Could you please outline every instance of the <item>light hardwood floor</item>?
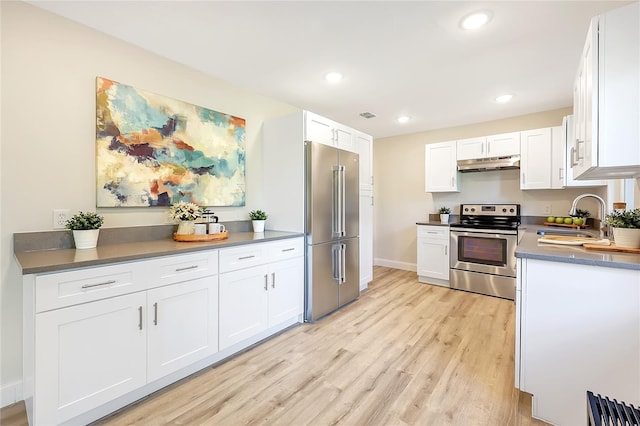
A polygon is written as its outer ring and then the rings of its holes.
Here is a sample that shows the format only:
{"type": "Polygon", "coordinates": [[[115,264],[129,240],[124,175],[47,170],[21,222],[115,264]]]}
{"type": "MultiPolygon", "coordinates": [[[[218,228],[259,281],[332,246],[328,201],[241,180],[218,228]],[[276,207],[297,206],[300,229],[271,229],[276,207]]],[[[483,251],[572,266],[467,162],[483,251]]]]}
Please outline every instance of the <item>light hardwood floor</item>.
{"type": "MultiPolygon", "coordinates": [[[[278,425],[545,425],[530,417],[530,396],[514,389],[514,303],[510,301],[418,283],[415,272],[375,267],[373,282],[359,300],[316,323],[297,326],[268,341],[213,368],[206,369],[98,422],[102,425],[213,425],[268,424],[278,425]]],[[[2,409],[3,425],[14,426],[26,424],[23,405],[2,409]]]]}

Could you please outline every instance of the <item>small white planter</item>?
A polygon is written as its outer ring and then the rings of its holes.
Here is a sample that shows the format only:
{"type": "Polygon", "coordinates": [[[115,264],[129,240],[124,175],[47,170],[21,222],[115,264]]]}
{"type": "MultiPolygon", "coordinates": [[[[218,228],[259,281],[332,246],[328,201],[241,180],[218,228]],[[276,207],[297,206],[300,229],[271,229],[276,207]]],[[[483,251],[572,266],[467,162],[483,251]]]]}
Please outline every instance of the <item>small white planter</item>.
{"type": "Polygon", "coordinates": [[[449,214],[440,214],[440,219],[441,223],[449,223],[449,214]]]}
{"type": "Polygon", "coordinates": [[[178,225],[178,227],[176,233],[180,235],[189,235],[194,234],[195,230],[195,221],[180,221],[178,225]]]}
{"type": "Polygon", "coordinates": [[[640,248],[640,229],[634,228],[619,228],[613,227],[613,233],[615,245],[619,247],[630,248],[640,248]]]}
{"type": "Polygon", "coordinates": [[[90,230],[73,230],[74,241],[76,249],[87,249],[96,248],[99,235],[99,229],[94,229],[90,230]]]}
{"type": "Polygon", "coordinates": [[[265,224],[266,221],[264,220],[252,220],[252,224],[254,233],[262,233],[264,232],[265,224]]]}

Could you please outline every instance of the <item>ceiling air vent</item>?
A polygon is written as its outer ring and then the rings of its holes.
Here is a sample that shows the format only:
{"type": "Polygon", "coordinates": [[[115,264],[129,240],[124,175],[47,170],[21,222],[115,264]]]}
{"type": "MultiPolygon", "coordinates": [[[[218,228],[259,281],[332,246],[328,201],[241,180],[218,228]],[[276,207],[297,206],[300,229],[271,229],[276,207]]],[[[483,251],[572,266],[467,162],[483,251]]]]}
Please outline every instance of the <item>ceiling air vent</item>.
{"type": "Polygon", "coordinates": [[[365,118],[370,119],[376,117],[376,115],[370,112],[362,112],[364,113],[360,113],[360,117],[361,116],[365,118]]]}

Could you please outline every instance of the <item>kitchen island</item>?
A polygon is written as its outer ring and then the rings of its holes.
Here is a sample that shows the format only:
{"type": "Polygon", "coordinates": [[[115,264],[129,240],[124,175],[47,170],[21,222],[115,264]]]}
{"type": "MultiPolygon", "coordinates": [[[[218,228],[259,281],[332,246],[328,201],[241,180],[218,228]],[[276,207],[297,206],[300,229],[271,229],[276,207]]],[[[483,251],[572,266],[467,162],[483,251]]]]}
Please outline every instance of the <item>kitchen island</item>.
{"type": "Polygon", "coordinates": [[[637,406],[640,402],[640,255],[590,250],[577,246],[562,246],[538,242],[537,226],[528,226],[521,236],[516,252],[517,260],[515,382],[517,388],[533,395],[532,416],[557,425],[587,424],[587,411],[586,394],[587,390],[637,406]]]}

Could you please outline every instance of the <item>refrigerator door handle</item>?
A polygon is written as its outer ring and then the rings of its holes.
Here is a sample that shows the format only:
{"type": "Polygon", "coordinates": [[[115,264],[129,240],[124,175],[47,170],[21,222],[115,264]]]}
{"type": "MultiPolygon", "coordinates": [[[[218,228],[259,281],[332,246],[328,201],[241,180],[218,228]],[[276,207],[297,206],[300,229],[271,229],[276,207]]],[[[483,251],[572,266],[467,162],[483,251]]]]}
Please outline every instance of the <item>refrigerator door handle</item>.
{"type": "Polygon", "coordinates": [[[345,228],[346,220],[346,187],[345,166],[339,166],[340,184],[340,236],[345,236],[346,232],[345,228]]]}
{"type": "Polygon", "coordinates": [[[334,238],[340,236],[340,207],[341,209],[340,202],[340,175],[339,166],[333,166],[332,183],[332,234],[334,238]]]}
{"type": "Polygon", "coordinates": [[[340,262],[340,284],[346,282],[346,245],[341,243],[340,248],[341,257],[340,262]]]}
{"type": "Polygon", "coordinates": [[[339,253],[340,249],[340,245],[332,245],[332,279],[340,284],[341,271],[340,258],[339,253]]]}

